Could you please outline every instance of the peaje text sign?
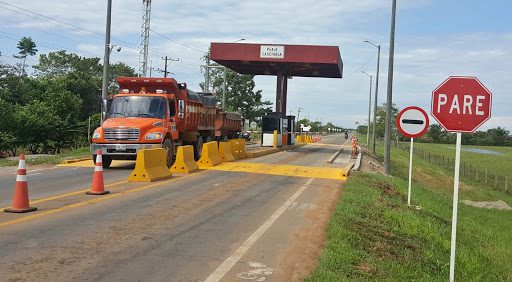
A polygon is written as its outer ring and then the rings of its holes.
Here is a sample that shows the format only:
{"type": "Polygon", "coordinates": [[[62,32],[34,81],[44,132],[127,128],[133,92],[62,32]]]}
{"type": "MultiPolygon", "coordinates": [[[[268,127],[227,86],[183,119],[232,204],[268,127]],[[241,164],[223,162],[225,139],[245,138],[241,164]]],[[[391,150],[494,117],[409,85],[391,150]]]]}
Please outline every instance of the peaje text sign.
{"type": "Polygon", "coordinates": [[[261,45],[260,48],[260,58],[277,58],[284,59],[284,54],[285,50],[284,46],[266,45],[261,45]]]}

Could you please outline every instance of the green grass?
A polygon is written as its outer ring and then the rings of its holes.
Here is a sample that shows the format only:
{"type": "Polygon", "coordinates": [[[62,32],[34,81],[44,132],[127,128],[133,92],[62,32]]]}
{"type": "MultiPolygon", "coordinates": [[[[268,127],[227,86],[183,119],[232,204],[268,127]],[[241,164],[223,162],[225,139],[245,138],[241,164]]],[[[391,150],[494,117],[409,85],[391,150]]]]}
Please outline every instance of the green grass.
{"type": "MultiPolygon", "coordinates": [[[[448,280],[449,268],[450,238],[453,181],[450,172],[416,157],[413,175],[412,204],[421,206],[421,209],[407,208],[407,178],[408,152],[392,150],[392,173],[397,177],[389,177],[379,174],[359,173],[350,177],[345,186],[338,205],[330,222],[327,233],[327,243],[316,270],[306,281],[375,280],[403,280],[444,281],[448,280]]],[[[459,207],[458,218],[456,277],[457,281],[512,281],[512,211],[490,210],[467,206],[461,203],[459,207]]],[[[461,183],[460,199],[481,200],[503,200],[512,206],[512,195],[491,189],[485,189],[461,183]]],[[[377,146],[377,153],[382,155],[382,146],[377,146]]]]}
{"type": "MultiPolygon", "coordinates": [[[[90,156],[90,151],[89,147],[79,148],[80,149],[72,150],[68,149],[62,150],[61,154],[59,154],[48,156],[41,156],[31,159],[27,159],[27,164],[35,165],[38,164],[57,164],[61,163],[64,159],[82,158],[90,156]]],[[[0,159],[0,167],[5,166],[15,166],[18,164],[18,160],[0,159]]]]}

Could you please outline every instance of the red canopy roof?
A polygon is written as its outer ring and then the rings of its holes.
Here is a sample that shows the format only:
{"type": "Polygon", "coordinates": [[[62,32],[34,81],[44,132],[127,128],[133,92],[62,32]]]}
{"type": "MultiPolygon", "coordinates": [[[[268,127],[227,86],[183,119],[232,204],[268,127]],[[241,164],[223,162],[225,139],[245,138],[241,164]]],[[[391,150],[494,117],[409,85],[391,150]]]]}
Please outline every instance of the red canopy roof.
{"type": "Polygon", "coordinates": [[[265,75],[279,75],[280,72],[285,76],[319,77],[334,78],[342,78],[343,66],[338,46],[293,45],[271,44],[222,43],[211,43],[210,58],[216,62],[242,74],[265,75]]]}

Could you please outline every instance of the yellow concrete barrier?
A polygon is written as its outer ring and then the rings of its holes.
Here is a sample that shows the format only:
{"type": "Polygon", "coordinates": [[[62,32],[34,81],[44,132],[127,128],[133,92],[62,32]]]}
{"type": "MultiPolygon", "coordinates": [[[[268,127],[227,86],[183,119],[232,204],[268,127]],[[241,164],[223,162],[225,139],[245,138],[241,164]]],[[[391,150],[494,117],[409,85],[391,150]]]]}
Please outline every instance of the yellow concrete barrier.
{"type": "Polygon", "coordinates": [[[201,157],[197,162],[197,165],[201,168],[211,167],[219,164],[223,161],[220,158],[218,150],[218,146],[216,141],[211,141],[213,142],[204,143],[203,146],[201,157]]]}
{"type": "Polygon", "coordinates": [[[231,145],[231,152],[235,159],[242,159],[246,158],[246,153],[245,148],[246,144],[245,143],[245,139],[230,139],[229,141],[231,145]]]}
{"type": "Polygon", "coordinates": [[[231,144],[228,142],[219,142],[219,155],[222,161],[224,162],[228,161],[232,161],[236,160],[231,151],[231,144]]]}
{"type": "Polygon", "coordinates": [[[246,157],[246,140],[242,138],[243,139],[239,139],[239,155],[240,159],[245,159],[246,157]]]}
{"type": "Polygon", "coordinates": [[[154,149],[138,150],[135,168],[129,176],[128,181],[137,182],[150,182],[162,179],[171,177],[172,175],[167,166],[167,156],[166,149],[162,148],[156,148],[154,149]]]}
{"type": "Polygon", "coordinates": [[[194,159],[194,153],[192,144],[185,146],[179,146],[177,150],[176,161],[170,169],[171,172],[180,173],[190,173],[198,170],[199,168],[197,164],[194,159]]]}

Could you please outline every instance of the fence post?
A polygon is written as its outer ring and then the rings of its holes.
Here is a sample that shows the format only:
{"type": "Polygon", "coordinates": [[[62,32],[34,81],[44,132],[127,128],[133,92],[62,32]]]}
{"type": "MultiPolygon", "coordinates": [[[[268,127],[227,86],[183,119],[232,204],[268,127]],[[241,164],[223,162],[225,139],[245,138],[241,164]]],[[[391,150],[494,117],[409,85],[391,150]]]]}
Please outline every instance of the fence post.
{"type": "Polygon", "coordinates": [[[479,168],[477,165],[476,172],[476,179],[478,182],[479,178],[479,168]]]}
{"type": "Polygon", "coordinates": [[[466,165],[464,161],[463,163],[463,167],[462,176],[465,176],[466,169],[466,165]]]}
{"type": "Polygon", "coordinates": [[[470,162],[469,167],[469,172],[468,176],[471,177],[472,175],[472,167],[470,162]]]}
{"type": "Polygon", "coordinates": [[[485,183],[488,183],[488,169],[486,166],[485,171],[485,183]]]}
{"type": "Polygon", "coordinates": [[[498,186],[498,176],[496,172],[495,174],[495,186],[496,190],[498,186]]]}
{"type": "Polygon", "coordinates": [[[506,174],[505,177],[505,192],[508,192],[508,174],[506,174]]]}

